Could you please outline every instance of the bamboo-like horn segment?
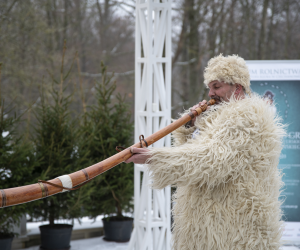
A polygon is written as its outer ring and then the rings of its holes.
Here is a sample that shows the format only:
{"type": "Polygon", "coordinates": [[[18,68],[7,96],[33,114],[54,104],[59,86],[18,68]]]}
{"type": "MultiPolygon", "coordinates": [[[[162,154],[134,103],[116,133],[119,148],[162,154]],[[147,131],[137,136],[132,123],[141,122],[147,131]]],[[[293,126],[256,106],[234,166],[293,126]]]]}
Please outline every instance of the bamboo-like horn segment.
{"type": "MultiPolygon", "coordinates": [[[[98,163],[86,168],[70,174],[58,177],[49,181],[52,185],[42,182],[25,186],[18,187],[0,190],[0,208],[24,203],[36,200],[62,192],[73,187],[79,186],[108,170],[130,158],[132,154],[129,147],[118,153],[98,163]]],[[[186,115],[180,118],[174,122],[137,143],[130,147],[133,147],[139,148],[151,145],[162,138],[200,114],[207,109],[207,106],[215,104],[215,100],[211,99],[208,103],[191,111],[186,115]]]]}

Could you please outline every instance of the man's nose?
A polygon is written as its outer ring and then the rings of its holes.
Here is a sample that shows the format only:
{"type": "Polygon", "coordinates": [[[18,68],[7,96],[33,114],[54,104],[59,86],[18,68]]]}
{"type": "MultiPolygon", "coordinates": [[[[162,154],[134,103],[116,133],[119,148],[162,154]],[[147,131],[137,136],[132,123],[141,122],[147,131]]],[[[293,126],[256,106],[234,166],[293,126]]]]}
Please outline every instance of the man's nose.
{"type": "Polygon", "coordinates": [[[210,89],[208,94],[210,98],[215,95],[214,91],[210,89]]]}

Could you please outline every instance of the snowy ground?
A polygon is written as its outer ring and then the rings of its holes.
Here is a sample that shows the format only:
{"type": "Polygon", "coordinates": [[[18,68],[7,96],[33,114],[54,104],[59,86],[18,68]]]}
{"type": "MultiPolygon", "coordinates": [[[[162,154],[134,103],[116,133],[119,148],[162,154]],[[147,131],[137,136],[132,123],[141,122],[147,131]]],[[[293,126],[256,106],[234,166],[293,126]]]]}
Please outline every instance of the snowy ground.
{"type": "MultiPolygon", "coordinates": [[[[123,243],[107,242],[103,240],[103,236],[101,237],[99,237],[87,239],[77,240],[71,241],[71,249],[69,250],[126,250],[129,243],[123,243]]],[[[26,248],[26,250],[39,250],[39,246],[33,246],[35,247],[26,248]]]]}
{"type": "MultiPolygon", "coordinates": [[[[103,237],[98,237],[87,239],[75,240],[71,241],[70,246],[71,244],[71,250],[109,250],[126,250],[129,243],[119,243],[103,241],[103,237]]],[[[86,217],[82,218],[80,224],[76,219],[73,223],[73,230],[80,230],[88,228],[96,228],[103,227],[102,220],[103,216],[98,216],[95,221],[86,217]]],[[[48,224],[48,222],[29,222],[26,224],[27,230],[27,234],[30,235],[40,234],[39,227],[41,225],[48,224]]],[[[72,224],[72,221],[64,220],[59,220],[54,223],[61,223],[72,224]]],[[[39,246],[34,246],[32,247],[26,248],[26,250],[39,250],[39,246]]],[[[127,216],[132,216],[132,214],[128,214],[127,216]]]]}
{"type": "MultiPolygon", "coordinates": [[[[130,243],[121,243],[107,242],[103,240],[103,236],[101,237],[92,238],[88,239],[78,240],[71,241],[71,249],[69,250],[127,250],[128,244],[130,243]]],[[[294,246],[286,246],[281,249],[283,250],[298,250],[300,249],[294,246]]],[[[26,250],[39,250],[39,246],[33,246],[35,247],[26,248],[26,250]]]]}
{"type": "MultiPolygon", "coordinates": [[[[103,216],[98,216],[96,219],[96,220],[89,219],[88,217],[85,217],[81,219],[81,223],[76,220],[74,220],[74,223],[71,222],[73,221],[67,220],[55,220],[55,223],[68,224],[73,224],[73,228],[73,230],[83,229],[90,228],[96,228],[103,227],[103,225],[102,220],[103,216]]],[[[27,230],[27,234],[29,235],[40,234],[39,227],[41,225],[50,224],[47,222],[29,222],[26,224],[27,230]]]]}
{"type": "MultiPolygon", "coordinates": [[[[128,244],[130,243],[122,243],[108,242],[104,240],[103,241],[103,237],[98,237],[87,239],[75,240],[71,241],[71,250],[127,250],[128,244]]],[[[81,223],[74,221],[74,225],[73,230],[102,227],[103,226],[102,221],[103,216],[98,216],[95,221],[90,219],[86,217],[81,219],[81,223]]],[[[36,222],[34,223],[27,223],[27,229],[28,235],[39,234],[39,226],[44,224],[48,224],[48,222],[36,222]]],[[[295,246],[285,246],[280,250],[299,250],[300,248],[295,246]]],[[[60,220],[55,223],[65,223],[72,224],[71,221],[64,220],[60,220]]],[[[31,247],[25,249],[27,250],[39,250],[39,246],[31,247]]],[[[128,214],[129,217],[133,215],[128,214]]]]}

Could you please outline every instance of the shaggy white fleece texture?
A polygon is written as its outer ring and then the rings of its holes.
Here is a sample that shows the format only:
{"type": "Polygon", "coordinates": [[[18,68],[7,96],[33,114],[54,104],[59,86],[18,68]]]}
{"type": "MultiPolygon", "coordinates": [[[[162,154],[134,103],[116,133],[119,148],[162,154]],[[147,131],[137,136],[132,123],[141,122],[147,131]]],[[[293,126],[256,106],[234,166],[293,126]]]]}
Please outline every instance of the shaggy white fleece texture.
{"type": "Polygon", "coordinates": [[[282,138],[285,134],[285,129],[268,104],[256,95],[240,100],[231,99],[228,103],[223,103],[211,109],[198,117],[193,128],[182,127],[173,132],[174,146],[170,148],[151,148],[151,157],[147,160],[149,172],[152,178],[152,187],[158,190],[172,184],[178,187],[173,197],[175,204],[173,211],[174,221],[172,247],[176,250],[237,250],[241,249],[270,250],[278,250],[280,246],[281,230],[282,223],[279,196],[282,185],[281,172],[277,169],[281,147],[282,138]],[[194,131],[197,126],[201,131],[194,140],[189,136],[194,131]]]}
{"type": "Polygon", "coordinates": [[[205,69],[204,74],[204,82],[207,87],[209,83],[216,80],[230,84],[240,83],[244,87],[245,91],[248,95],[251,95],[250,84],[250,76],[248,68],[244,59],[236,55],[229,56],[225,57],[221,54],[209,60],[208,65],[205,69]]]}

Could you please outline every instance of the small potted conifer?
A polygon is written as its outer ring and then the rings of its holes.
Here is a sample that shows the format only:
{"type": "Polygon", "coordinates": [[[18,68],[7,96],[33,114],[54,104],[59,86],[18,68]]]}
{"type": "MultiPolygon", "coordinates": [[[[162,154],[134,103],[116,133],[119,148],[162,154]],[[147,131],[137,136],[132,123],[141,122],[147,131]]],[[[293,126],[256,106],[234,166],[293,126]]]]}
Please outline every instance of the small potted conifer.
{"type": "MultiPolygon", "coordinates": [[[[1,95],[1,90],[0,92],[0,183],[1,189],[12,188],[18,186],[22,186],[27,184],[31,184],[32,180],[31,174],[35,164],[32,145],[24,139],[24,136],[18,134],[17,128],[20,123],[20,116],[18,117],[12,112],[13,110],[10,105],[6,106],[4,100],[1,95]]],[[[19,224],[21,216],[27,212],[27,204],[1,208],[0,209],[0,249],[5,250],[10,250],[13,237],[16,235],[13,231],[13,226],[19,224]]],[[[1,64],[0,66],[0,72],[1,70],[1,64]]],[[[3,204],[0,205],[2,207],[3,204]]]]}
{"type": "MultiPolygon", "coordinates": [[[[118,146],[128,147],[132,144],[133,124],[131,120],[131,113],[127,104],[124,99],[119,94],[115,95],[116,83],[111,81],[112,76],[108,77],[106,73],[106,67],[102,65],[102,81],[96,84],[96,97],[97,104],[91,107],[86,114],[85,121],[82,128],[87,141],[86,145],[89,152],[89,159],[96,163],[101,161],[117,153],[115,148],[118,146]]],[[[124,242],[129,241],[132,229],[133,218],[124,216],[124,212],[132,212],[132,208],[134,169],[132,164],[121,163],[119,165],[95,178],[92,184],[93,189],[89,194],[89,199],[84,205],[85,212],[94,219],[101,214],[107,215],[103,220],[105,239],[111,241],[124,242]]]]}
{"type": "MultiPolygon", "coordinates": [[[[33,174],[37,179],[50,180],[62,175],[66,175],[81,169],[81,164],[85,157],[79,157],[79,152],[83,151],[77,147],[79,144],[77,140],[79,136],[77,126],[78,122],[72,118],[69,107],[71,102],[71,95],[66,95],[64,89],[63,82],[66,77],[61,69],[60,81],[53,79],[52,89],[50,93],[51,97],[46,100],[43,89],[41,92],[41,102],[35,111],[37,122],[33,139],[35,147],[35,153],[39,163],[33,174]]],[[[69,249],[70,243],[73,225],[69,224],[61,224],[56,221],[60,219],[72,219],[82,217],[81,205],[85,196],[81,194],[84,190],[80,189],[75,191],[60,193],[35,202],[34,208],[30,210],[30,215],[34,218],[49,221],[49,224],[40,226],[41,238],[41,249],[69,249]]],[[[64,61],[62,59],[62,70],[64,61]]]]}

